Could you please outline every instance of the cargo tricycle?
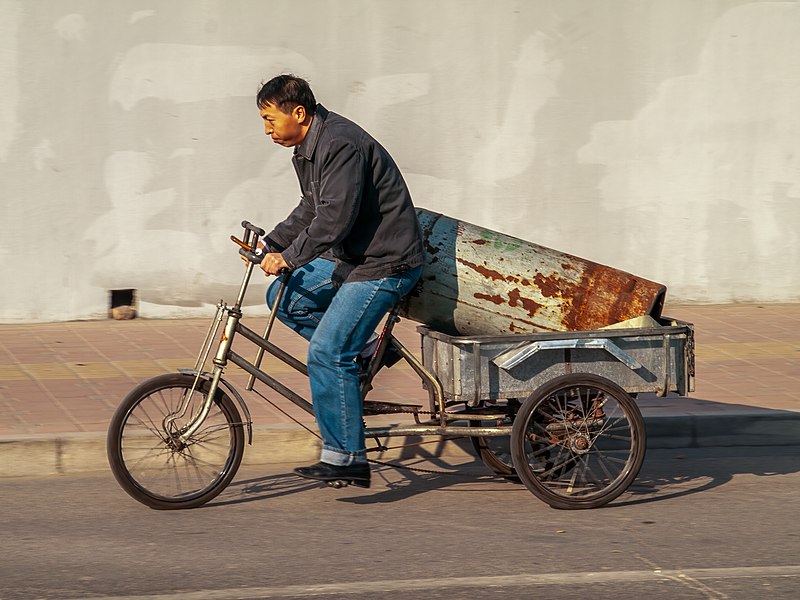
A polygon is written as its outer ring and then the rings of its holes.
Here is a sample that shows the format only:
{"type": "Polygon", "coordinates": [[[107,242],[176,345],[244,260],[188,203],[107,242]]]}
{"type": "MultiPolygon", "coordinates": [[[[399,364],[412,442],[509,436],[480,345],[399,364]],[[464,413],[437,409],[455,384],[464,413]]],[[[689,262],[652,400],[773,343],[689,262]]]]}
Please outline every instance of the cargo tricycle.
{"type": "MultiPolygon", "coordinates": [[[[363,366],[361,380],[368,452],[382,452],[388,438],[431,436],[470,439],[480,459],[497,476],[521,481],[534,495],[552,507],[562,509],[596,508],[609,503],[629,488],[640,470],[646,450],[645,423],[634,399],[639,393],[684,394],[693,389],[694,369],[693,327],[689,324],[662,317],[647,327],[491,335],[459,335],[420,324],[421,357],[409,350],[392,333],[403,309],[398,305],[388,314],[373,351],[363,366]],[[372,401],[366,398],[388,351],[397,355],[418,375],[427,394],[427,405],[372,401]],[[369,426],[371,416],[394,414],[404,423],[369,426]]],[[[265,352],[307,376],[307,366],[269,340],[276,314],[271,313],[263,335],[243,325],[242,305],[254,268],[261,261],[264,230],[244,220],[242,240],[231,235],[247,265],[237,298],[232,307],[220,301],[194,367],[152,378],[133,389],[117,409],[108,428],[107,449],[110,466],[121,487],[135,499],[154,509],[196,508],[214,498],[230,483],[239,468],[246,443],[252,443],[252,420],[244,396],[223,376],[230,363],[249,373],[248,391],[259,381],[313,415],[313,405],[260,366],[265,352]],[[247,360],[232,347],[240,337],[257,346],[254,360],[247,360]]],[[[348,483],[330,482],[335,488],[348,483]]]]}

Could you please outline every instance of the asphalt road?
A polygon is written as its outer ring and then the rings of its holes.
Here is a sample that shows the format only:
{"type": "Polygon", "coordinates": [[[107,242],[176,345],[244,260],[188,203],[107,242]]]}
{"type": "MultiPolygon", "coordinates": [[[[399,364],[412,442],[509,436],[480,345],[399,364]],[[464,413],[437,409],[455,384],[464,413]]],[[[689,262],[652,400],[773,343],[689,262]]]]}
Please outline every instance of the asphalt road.
{"type": "Polygon", "coordinates": [[[291,466],[243,469],[225,493],[207,507],[186,511],[158,512],[138,504],[119,489],[109,472],[65,477],[6,479],[0,483],[0,598],[6,600],[44,598],[248,599],[253,598],[394,598],[398,599],[569,598],[800,598],[800,520],[797,515],[800,486],[800,447],[650,451],[640,476],[629,491],[609,507],[587,511],[557,511],[541,503],[521,485],[488,477],[477,462],[454,466],[421,462],[420,468],[450,470],[453,476],[375,469],[373,488],[333,490],[290,476],[291,466]]]}

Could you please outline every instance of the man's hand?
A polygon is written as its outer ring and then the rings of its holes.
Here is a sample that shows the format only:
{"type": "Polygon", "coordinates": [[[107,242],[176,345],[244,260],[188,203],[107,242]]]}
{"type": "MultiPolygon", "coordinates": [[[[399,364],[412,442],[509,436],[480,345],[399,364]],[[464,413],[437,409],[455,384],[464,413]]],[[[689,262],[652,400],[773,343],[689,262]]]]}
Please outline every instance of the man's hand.
{"type": "Polygon", "coordinates": [[[266,275],[278,275],[282,269],[288,269],[289,265],[285,261],[280,253],[266,253],[259,266],[266,275]]]}

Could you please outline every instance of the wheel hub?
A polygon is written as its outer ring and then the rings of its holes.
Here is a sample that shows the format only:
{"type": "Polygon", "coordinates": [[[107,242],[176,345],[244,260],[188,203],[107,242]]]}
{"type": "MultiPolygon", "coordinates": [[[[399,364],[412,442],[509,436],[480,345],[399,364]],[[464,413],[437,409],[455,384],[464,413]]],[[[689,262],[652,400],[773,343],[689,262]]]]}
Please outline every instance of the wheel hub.
{"type": "Polygon", "coordinates": [[[572,452],[576,454],[584,454],[588,452],[591,448],[591,442],[588,437],[582,434],[577,434],[579,435],[572,436],[570,440],[569,446],[572,452]]]}
{"type": "Polygon", "coordinates": [[[180,452],[186,448],[186,443],[183,442],[179,437],[170,435],[166,440],[167,446],[174,452],[180,452]]]}

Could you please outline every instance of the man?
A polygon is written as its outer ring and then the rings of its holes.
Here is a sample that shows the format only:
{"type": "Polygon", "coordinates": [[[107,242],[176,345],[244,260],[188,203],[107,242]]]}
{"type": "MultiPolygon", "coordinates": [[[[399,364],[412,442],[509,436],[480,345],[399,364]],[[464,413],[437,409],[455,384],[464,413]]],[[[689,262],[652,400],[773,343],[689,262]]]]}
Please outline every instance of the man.
{"type": "Polygon", "coordinates": [[[420,228],[407,186],[396,164],[386,150],[358,125],[318,105],[307,82],[292,75],[279,75],[262,86],[256,98],[267,136],[280,145],[294,148],[292,160],[303,194],[297,207],[267,235],[267,251],[260,266],[268,276],[290,268],[291,274],[280,306],[276,306],[277,280],[267,292],[267,302],[282,322],[309,340],[307,364],[315,414],[323,441],[320,463],[295,469],[295,473],[306,478],[325,481],[341,480],[369,488],[370,472],[366,457],[357,357],[388,310],[412,289],[420,276],[424,254],[420,228]]]}

